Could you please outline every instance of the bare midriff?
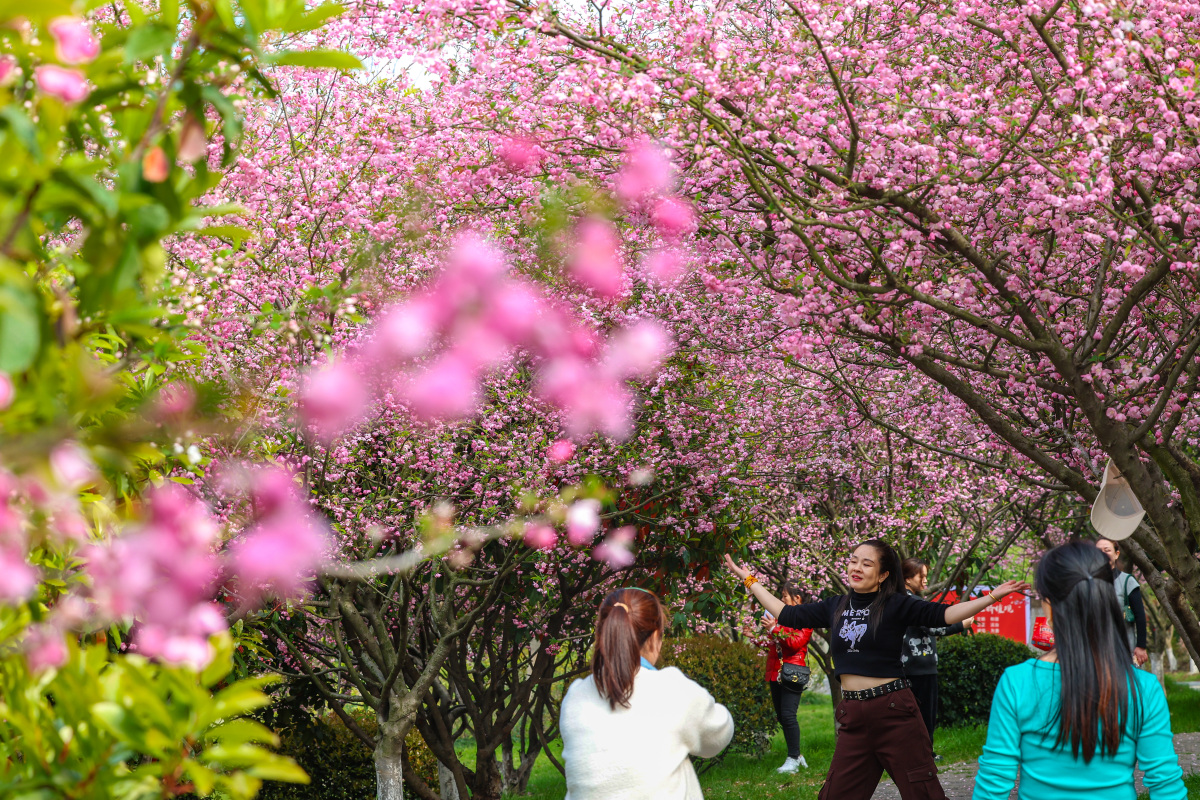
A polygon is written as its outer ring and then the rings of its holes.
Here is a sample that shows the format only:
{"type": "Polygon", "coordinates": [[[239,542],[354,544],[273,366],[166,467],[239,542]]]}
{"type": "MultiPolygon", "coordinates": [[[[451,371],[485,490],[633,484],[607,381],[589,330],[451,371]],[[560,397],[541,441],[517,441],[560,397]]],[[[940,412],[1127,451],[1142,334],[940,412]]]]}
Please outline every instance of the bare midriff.
{"type": "Polygon", "coordinates": [[[840,686],[843,691],[862,691],[893,682],[897,678],[889,677],[875,677],[844,674],[840,676],[840,686]]]}

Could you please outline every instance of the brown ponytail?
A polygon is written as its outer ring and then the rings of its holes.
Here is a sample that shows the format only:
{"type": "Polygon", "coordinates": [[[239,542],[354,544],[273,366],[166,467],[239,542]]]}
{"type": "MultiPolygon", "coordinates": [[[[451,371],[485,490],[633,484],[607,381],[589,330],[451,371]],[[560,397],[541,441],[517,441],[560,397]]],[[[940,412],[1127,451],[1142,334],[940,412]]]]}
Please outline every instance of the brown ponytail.
{"type": "Polygon", "coordinates": [[[596,687],[602,697],[607,698],[614,711],[618,704],[628,708],[633,689],[634,676],[640,664],[642,646],[657,632],[661,634],[665,628],[665,613],[659,599],[650,592],[638,589],[618,589],[608,594],[601,603],[596,626],[596,638],[592,662],[592,673],[596,687]]]}

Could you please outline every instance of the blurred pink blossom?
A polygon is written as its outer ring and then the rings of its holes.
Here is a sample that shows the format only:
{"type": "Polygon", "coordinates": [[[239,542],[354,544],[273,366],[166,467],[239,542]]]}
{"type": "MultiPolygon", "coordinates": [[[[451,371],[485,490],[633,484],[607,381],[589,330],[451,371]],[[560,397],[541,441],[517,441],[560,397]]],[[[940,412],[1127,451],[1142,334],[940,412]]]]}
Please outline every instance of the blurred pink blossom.
{"type": "Polygon", "coordinates": [[[677,240],[689,233],[695,228],[696,223],[694,210],[690,204],[678,198],[670,197],[658,200],[651,211],[651,221],[660,234],[666,238],[673,241],[677,240]]]}
{"type": "Polygon", "coordinates": [[[85,20],[74,17],[59,17],[50,22],[48,28],[56,43],[55,53],[59,61],[68,64],[78,64],[92,61],[100,53],[100,43],[85,20]]]}
{"type": "Polygon", "coordinates": [[[175,381],[164,387],[158,394],[153,411],[155,418],[165,419],[183,416],[191,412],[196,402],[196,392],[189,384],[179,381],[175,381]]]}
{"type": "Polygon", "coordinates": [[[582,220],[577,224],[575,242],[568,261],[568,269],[574,279],[603,298],[612,298],[620,293],[624,284],[624,272],[619,251],[620,241],[614,228],[608,221],[593,217],[582,220]]]}
{"type": "Polygon", "coordinates": [[[27,561],[23,552],[12,545],[0,548],[0,603],[17,604],[30,598],[37,589],[39,576],[38,571],[27,561]]]}
{"type": "Polygon", "coordinates": [[[72,104],[83,100],[89,92],[86,76],[79,70],[66,68],[56,65],[43,65],[35,68],[35,79],[39,90],[47,94],[57,97],[63,101],[72,104]]]}
{"type": "Polygon", "coordinates": [[[15,389],[11,378],[6,372],[0,371],[0,411],[2,411],[10,406],[15,394],[15,389]]]}
{"type": "Polygon", "coordinates": [[[619,199],[628,204],[639,202],[649,196],[669,192],[672,184],[672,168],[670,162],[662,148],[650,142],[641,142],[630,148],[625,154],[623,167],[616,177],[616,193],[619,199]]]}
{"type": "Polygon", "coordinates": [[[648,320],[643,320],[616,333],[610,338],[606,364],[615,375],[621,377],[645,377],[657,370],[669,355],[673,346],[670,336],[658,323],[648,320]]]}
{"type": "Polygon", "coordinates": [[[49,462],[51,473],[56,481],[61,487],[69,489],[78,489],[95,481],[98,476],[95,466],[87,450],[74,441],[66,441],[56,446],[50,453],[49,462]]]}
{"type": "Polygon", "coordinates": [[[15,78],[18,63],[14,56],[5,54],[0,56],[0,85],[5,85],[11,82],[15,78]]]}
{"type": "Polygon", "coordinates": [[[576,450],[575,444],[571,441],[566,439],[561,439],[554,442],[549,448],[547,452],[547,458],[551,461],[557,463],[563,463],[571,459],[574,455],[576,450]]]}
{"type": "Polygon", "coordinates": [[[594,548],[592,554],[594,559],[606,562],[613,570],[620,570],[630,566],[635,562],[635,557],[629,549],[635,538],[635,529],[631,526],[624,526],[613,531],[598,545],[594,548]]]}
{"type": "Polygon", "coordinates": [[[454,419],[469,416],[476,408],[479,389],[477,374],[464,359],[454,354],[447,354],[438,359],[426,370],[408,378],[403,392],[410,407],[417,416],[428,419],[454,419]]]}
{"type": "Polygon", "coordinates": [[[255,599],[264,592],[286,598],[300,597],[317,564],[331,551],[332,543],[323,521],[312,513],[299,496],[290,475],[281,469],[268,469],[256,474],[253,493],[257,518],[255,526],[230,547],[229,558],[241,590],[248,599],[255,599]]]}
{"type": "Polygon", "coordinates": [[[527,283],[516,281],[506,281],[486,296],[482,324],[511,345],[524,345],[531,341],[535,335],[544,304],[543,298],[538,290],[527,283]]]}
{"type": "Polygon", "coordinates": [[[69,655],[63,632],[54,626],[42,624],[31,626],[26,635],[23,645],[28,667],[31,672],[40,672],[47,669],[59,667],[66,663],[69,655]]]}
{"type": "Polygon", "coordinates": [[[549,525],[537,523],[526,525],[523,536],[524,543],[533,549],[546,550],[552,549],[556,545],[558,538],[557,532],[549,525]]]}
{"type": "Polygon", "coordinates": [[[567,511],[566,523],[568,540],[574,547],[581,547],[591,543],[600,525],[600,519],[599,514],[601,505],[598,499],[585,498],[574,502],[567,511]]]}
{"type": "Polygon", "coordinates": [[[478,288],[508,272],[508,266],[502,252],[490,243],[476,235],[468,233],[460,237],[451,248],[445,261],[445,277],[456,280],[460,279],[468,281],[478,288]]]}
{"type": "Polygon", "coordinates": [[[285,599],[302,596],[315,568],[331,547],[330,539],[322,524],[298,503],[293,509],[273,515],[251,530],[229,549],[232,567],[246,596],[255,597],[263,591],[285,599]]]}
{"type": "Polygon", "coordinates": [[[208,142],[204,124],[190,113],[185,116],[179,137],[177,156],[180,160],[189,163],[193,163],[207,155],[208,142]]]}
{"type": "Polygon", "coordinates": [[[422,295],[393,306],[385,312],[375,330],[374,337],[369,347],[369,353],[385,367],[391,368],[426,353],[431,347],[450,314],[449,309],[440,306],[438,300],[428,295],[422,295]]]}
{"type": "Polygon", "coordinates": [[[338,361],[308,373],[301,388],[298,408],[305,423],[312,426],[321,440],[330,441],[361,421],[366,411],[370,398],[367,388],[356,369],[344,361],[338,361]]]}
{"type": "Polygon", "coordinates": [[[687,262],[682,254],[674,250],[661,249],[652,252],[645,259],[642,265],[643,271],[650,279],[659,284],[670,286],[687,271],[687,262]]]}
{"type": "Polygon", "coordinates": [[[517,136],[504,139],[497,148],[497,156],[511,169],[518,172],[525,172],[532,171],[541,161],[545,152],[538,146],[537,142],[527,137],[517,136]]]}

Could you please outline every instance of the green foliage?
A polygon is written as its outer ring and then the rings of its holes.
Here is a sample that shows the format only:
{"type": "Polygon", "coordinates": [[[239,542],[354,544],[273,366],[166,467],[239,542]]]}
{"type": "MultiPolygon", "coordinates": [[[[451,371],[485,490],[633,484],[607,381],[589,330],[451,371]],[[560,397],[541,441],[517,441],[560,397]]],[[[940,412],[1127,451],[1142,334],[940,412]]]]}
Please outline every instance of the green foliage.
{"type": "Polygon", "coordinates": [[[939,723],[942,727],[987,722],[995,689],[1004,670],[1009,667],[1023,662],[1032,656],[1028,646],[1001,636],[983,633],[970,636],[959,636],[942,639],[938,644],[939,723]]]}
{"type": "MultiPolygon", "coordinates": [[[[295,759],[309,776],[312,782],[306,786],[292,786],[281,784],[267,784],[259,795],[260,800],[364,800],[376,795],[376,778],[372,752],[368,746],[333,713],[325,716],[300,720],[280,732],[281,744],[280,750],[295,759]]],[[[428,785],[437,787],[436,760],[414,726],[405,741],[409,764],[428,785]]],[[[374,736],[379,732],[374,712],[350,710],[351,718],[369,735],[374,736]]]]}
{"type": "Polygon", "coordinates": [[[735,723],[735,735],[729,750],[758,756],[764,752],[777,726],[768,686],[764,680],[764,659],[758,648],[746,642],[736,642],[719,636],[702,635],[668,642],[663,646],[661,667],[674,666],[708,690],[717,701],[729,708],[735,723]]]}
{"type": "Polygon", "coordinates": [[[72,649],[69,661],[61,668],[37,675],[29,673],[21,656],[0,660],[0,796],[20,800],[63,798],[162,798],[186,792],[242,800],[254,797],[263,780],[304,782],[308,779],[292,759],[273,753],[263,745],[278,745],[278,736],[246,715],[270,702],[263,690],[273,679],[259,678],[224,684],[232,666],[230,639],[224,636],[218,657],[200,676],[188,669],[165,667],[134,655],[113,656],[103,644],[72,649]]]}

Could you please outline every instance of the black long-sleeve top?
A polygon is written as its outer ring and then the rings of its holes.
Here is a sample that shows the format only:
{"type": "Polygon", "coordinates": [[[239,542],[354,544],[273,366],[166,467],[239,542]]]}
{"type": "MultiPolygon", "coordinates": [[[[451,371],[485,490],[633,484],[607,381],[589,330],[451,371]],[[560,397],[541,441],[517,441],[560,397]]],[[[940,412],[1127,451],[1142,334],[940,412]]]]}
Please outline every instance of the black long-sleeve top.
{"type": "MultiPolygon", "coordinates": [[[[1147,645],[1147,625],[1145,607],[1140,585],[1128,592],[1127,603],[1134,616],[1133,625],[1134,629],[1135,647],[1145,649],[1147,645]]],[[[1123,571],[1113,568],[1114,584],[1124,578],[1123,571]]],[[[1137,581],[1131,580],[1135,584],[1137,581]]]]}
{"type": "Polygon", "coordinates": [[[901,678],[905,675],[901,660],[903,634],[909,626],[945,627],[947,605],[929,602],[905,593],[897,593],[889,598],[876,620],[872,620],[870,606],[878,593],[852,593],[845,611],[839,619],[834,619],[838,607],[843,601],[843,596],[834,596],[820,601],[784,607],[777,618],[782,626],[794,628],[827,628],[832,630],[831,645],[835,676],[847,674],[886,678],[901,678]]]}

